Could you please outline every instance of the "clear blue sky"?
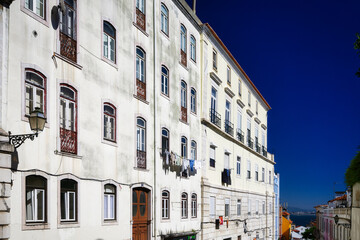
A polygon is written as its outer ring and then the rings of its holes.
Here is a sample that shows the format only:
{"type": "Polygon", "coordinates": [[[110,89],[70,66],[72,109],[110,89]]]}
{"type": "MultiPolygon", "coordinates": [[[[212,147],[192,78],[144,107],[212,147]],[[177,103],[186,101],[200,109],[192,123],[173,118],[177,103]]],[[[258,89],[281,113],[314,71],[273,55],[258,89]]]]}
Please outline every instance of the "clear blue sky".
{"type": "Polygon", "coordinates": [[[360,32],[360,0],[271,0],[229,0],[225,1],[207,0],[197,0],[197,14],[203,23],[208,22],[226,45],[255,84],[272,108],[268,115],[268,149],[275,154],[276,170],[281,176],[281,202],[288,202],[289,206],[311,209],[315,205],[326,203],[333,195],[334,182],[337,182],[334,190],[345,190],[344,174],[360,143],[360,78],[355,77],[355,73],[360,66],[360,59],[353,48],[356,32],[360,32]]]}

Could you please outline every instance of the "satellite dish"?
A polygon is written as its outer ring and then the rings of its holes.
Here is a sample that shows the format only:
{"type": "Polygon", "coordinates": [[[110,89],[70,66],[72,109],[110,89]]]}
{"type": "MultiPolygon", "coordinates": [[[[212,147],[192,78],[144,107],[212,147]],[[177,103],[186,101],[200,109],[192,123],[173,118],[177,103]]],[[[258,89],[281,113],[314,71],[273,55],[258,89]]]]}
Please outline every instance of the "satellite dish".
{"type": "Polygon", "coordinates": [[[51,19],[52,25],[55,30],[58,28],[60,19],[58,6],[53,6],[51,12],[51,19]]]}

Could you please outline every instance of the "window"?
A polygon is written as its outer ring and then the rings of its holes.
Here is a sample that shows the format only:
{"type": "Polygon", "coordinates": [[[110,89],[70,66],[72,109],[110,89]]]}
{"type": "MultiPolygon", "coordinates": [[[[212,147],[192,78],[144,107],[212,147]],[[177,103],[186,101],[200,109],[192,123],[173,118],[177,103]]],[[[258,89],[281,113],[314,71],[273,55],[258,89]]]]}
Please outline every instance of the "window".
{"type": "Polygon", "coordinates": [[[238,199],[237,202],[237,216],[241,216],[241,199],[238,199]]]}
{"type": "Polygon", "coordinates": [[[64,0],[65,6],[65,11],[63,14],[59,14],[60,16],[60,23],[59,27],[60,31],[60,54],[65,57],[74,62],[78,61],[77,60],[77,41],[76,43],[77,37],[77,31],[76,27],[77,17],[76,0],[64,0]]]}
{"type": "Polygon", "coordinates": [[[194,36],[192,35],[191,34],[190,41],[190,56],[193,61],[196,62],[196,41],[194,36]]]}
{"type": "Polygon", "coordinates": [[[247,165],[247,179],[250,179],[251,177],[251,165],[250,160],[248,160],[247,165]]]}
{"type": "Polygon", "coordinates": [[[217,70],[217,53],[215,49],[213,49],[213,68],[216,72],[217,70]]]}
{"type": "Polygon", "coordinates": [[[115,220],[116,218],[116,188],[114,185],[110,184],[106,184],[104,187],[104,220],[115,220]]]}
{"type": "Polygon", "coordinates": [[[143,30],[144,32],[146,29],[146,23],[145,6],[145,0],[136,0],[136,22],[137,26],[143,30]]]}
{"type": "Polygon", "coordinates": [[[230,86],[231,84],[231,70],[229,66],[227,66],[227,82],[230,86]]]}
{"type": "Polygon", "coordinates": [[[225,200],[225,217],[229,217],[230,211],[230,200],[231,199],[227,198],[225,200]]]}
{"type": "Polygon", "coordinates": [[[242,85],[241,80],[238,80],[238,94],[241,98],[242,93],[241,95],[242,90],[242,86],[240,85],[242,85]]]}
{"type": "Polygon", "coordinates": [[[210,158],[210,167],[216,168],[215,167],[215,148],[214,146],[210,146],[210,150],[209,154],[210,158]]]}
{"type": "Polygon", "coordinates": [[[225,109],[225,121],[230,122],[231,112],[231,105],[230,101],[226,100],[225,109]]]}
{"type": "Polygon", "coordinates": [[[265,170],[266,169],[262,168],[262,180],[264,183],[265,179],[265,170]]]}
{"type": "Polygon", "coordinates": [[[272,182],[272,174],[270,170],[269,172],[269,184],[273,183],[272,182]]]}
{"type": "Polygon", "coordinates": [[[46,214],[47,208],[46,204],[47,192],[46,190],[47,186],[47,180],[43,177],[34,175],[26,176],[26,204],[25,202],[26,210],[26,223],[41,223],[46,222],[46,214]]]}
{"type": "Polygon", "coordinates": [[[259,181],[259,176],[258,178],[259,175],[258,170],[258,166],[256,163],[255,168],[255,180],[258,181],[259,181]]]}
{"type": "Polygon", "coordinates": [[[45,4],[46,0],[25,0],[25,8],[31,11],[43,19],[45,19],[45,4]]]}
{"type": "Polygon", "coordinates": [[[77,154],[77,94],[76,90],[69,85],[61,84],[60,87],[60,129],[61,151],[74,154],[77,154]]]}
{"type": "Polygon", "coordinates": [[[269,214],[273,213],[272,212],[272,205],[270,201],[269,206],[269,214]]]}
{"type": "Polygon", "coordinates": [[[193,88],[191,88],[191,112],[196,114],[196,90],[193,88]]]}
{"type": "Polygon", "coordinates": [[[237,156],[236,171],[237,175],[241,175],[241,157],[239,156],[237,156]]]}
{"type": "Polygon", "coordinates": [[[196,160],[197,158],[197,143],[195,141],[191,141],[191,160],[196,160]]]}
{"type": "Polygon", "coordinates": [[[185,122],[187,122],[187,83],[186,85],[185,81],[181,81],[181,120],[185,122]]]}
{"type": "Polygon", "coordinates": [[[210,218],[215,218],[216,216],[216,198],[212,196],[210,196],[210,209],[209,214],[210,218]]]}
{"type": "Polygon", "coordinates": [[[103,23],[103,56],[107,59],[115,63],[116,61],[116,55],[115,51],[116,47],[116,31],[115,29],[109,22],[105,21],[103,23]]]}
{"type": "Polygon", "coordinates": [[[253,148],[253,142],[251,138],[251,120],[248,116],[247,121],[247,146],[251,148],[253,148]]]}
{"type": "Polygon", "coordinates": [[[169,219],[169,203],[170,193],[167,191],[162,191],[162,219],[169,219]]]}
{"type": "Polygon", "coordinates": [[[181,217],[183,218],[187,218],[188,216],[188,197],[187,193],[182,193],[181,198],[181,217]]]}
{"type": "Polygon", "coordinates": [[[146,121],[142,118],[138,117],[137,120],[137,167],[140,168],[146,168],[146,121]]]}
{"type": "Polygon", "coordinates": [[[186,42],[187,36],[187,32],[185,27],[181,23],[180,32],[180,36],[181,52],[181,64],[184,64],[182,65],[187,66],[187,53],[186,48],[187,40],[186,42]]]}
{"type": "Polygon", "coordinates": [[[25,86],[26,90],[25,95],[25,115],[30,115],[32,111],[34,111],[36,107],[40,108],[40,109],[44,114],[45,117],[46,115],[46,79],[44,75],[43,75],[39,72],[33,69],[25,69],[25,86]]]}
{"type": "Polygon", "coordinates": [[[256,99],[256,114],[258,114],[258,101],[256,99]]]}
{"type": "Polygon", "coordinates": [[[226,152],[225,151],[224,158],[224,168],[226,169],[230,169],[230,153],[226,152]]]}
{"type": "Polygon", "coordinates": [[[104,139],[116,142],[116,109],[112,104],[108,103],[104,103],[104,139]]]}
{"type": "Polygon", "coordinates": [[[167,151],[169,152],[169,132],[166,128],[162,128],[162,153],[164,156],[166,150],[167,151]]]}
{"type": "Polygon", "coordinates": [[[256,215],[260,214],[259,213],[259,200],[256,200],[256,215]]]}
{"type": "Polygon", "coordinates": [[[166,6],[162,3],[161,6],[161,31],[167,35],[168,37],[169,33],[169,12],[166,6]]]}
{"type": "Polygon", "coordinates": [[[163,65],[161,69],[162,70],[161,81],[161,90],[162,94],[167,95],[165,96],[169,96],[169,70],[163,65]]]}
{"type": "Polygon", "coordinates": [[[61,189],[60,199],[61,205],[61,221],[76,221],[77,219],[77,182],[73,180],[69,179],[64,179],[60,181],[61,189]]]}
{"type": "Polygon", "coordinates": [[[265,214],[265,202],[263,200],[262,205],[262,214],[265,214]]]}
{"type": "Polygon", "coordinates": [[[248,93],[248,105],[251,106],[251,94],[249,90],[248,93]]]}
{"type": "Polygon", "coordinates": [[[196,218],[197,216],[197,196],[194,192],[194,194],[192,194],[191,201],[191,217],[196,218]]]}
{"type": "Polygon", "coordinates": [[[187,158],[187,138],[185,137],[181,137],[181,157],[186,158],[187,158]]]}
{"type": "Polygon", "coordinates": [[[145,69],[146,65],[145,61],[146,57],[145,53],[140,47],[136,47],[136,78],[137,96],[140,98],[144,100],[146,99],[146,82],[145,69]]]}
{"type": "Polygon", "coordinates": [[[248,199],[248,215],[251,215],[251,201],[252,200],[248,199]]]}

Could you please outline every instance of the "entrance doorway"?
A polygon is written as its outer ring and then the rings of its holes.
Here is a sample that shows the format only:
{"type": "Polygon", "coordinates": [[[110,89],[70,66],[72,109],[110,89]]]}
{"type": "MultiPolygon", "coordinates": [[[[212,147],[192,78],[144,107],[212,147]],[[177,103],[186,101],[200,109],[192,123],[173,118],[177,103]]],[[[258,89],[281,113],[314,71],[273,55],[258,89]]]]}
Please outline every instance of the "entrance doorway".
{"type": "Polygon", "coordinates": [[[149,200],[148,195],[149,197],[149,191],[146,189],[140,188],[137,188],[133,189],[132,203],[133,215],[133,240],[147,240],[148,238],[148,232],[149,226],[148,214],[149,200]]]}

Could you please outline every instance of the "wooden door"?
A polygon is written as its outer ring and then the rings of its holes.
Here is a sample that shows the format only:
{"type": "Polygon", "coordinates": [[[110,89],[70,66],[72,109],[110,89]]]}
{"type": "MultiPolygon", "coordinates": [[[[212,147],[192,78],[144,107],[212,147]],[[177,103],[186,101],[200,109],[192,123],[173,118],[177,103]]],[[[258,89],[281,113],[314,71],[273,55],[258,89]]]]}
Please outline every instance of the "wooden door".
{"type": "Polygon", "coordinates": [[[133,208],[133,240],[147,240],[148,238],[148,192],[144,189],[138,188],[140,189],[134,189],[133,192],[133,204],[132,202],[133,208]]]}

